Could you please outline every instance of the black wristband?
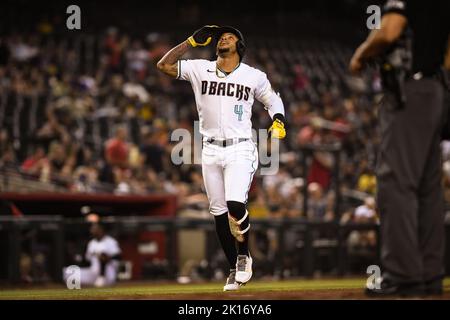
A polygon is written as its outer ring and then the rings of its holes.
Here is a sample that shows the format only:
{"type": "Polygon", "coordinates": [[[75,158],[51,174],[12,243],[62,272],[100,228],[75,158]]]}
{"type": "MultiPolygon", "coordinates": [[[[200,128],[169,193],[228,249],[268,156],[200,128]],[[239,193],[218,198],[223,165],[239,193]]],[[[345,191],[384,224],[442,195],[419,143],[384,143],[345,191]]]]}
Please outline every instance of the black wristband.
{"type": "Polygon", "coordinates": [[[280,114],[282,113],[277,113],[273,116],[273,120],[280,120],[284,125],[285,123],[285,119],[284,115],[280,114]]]}

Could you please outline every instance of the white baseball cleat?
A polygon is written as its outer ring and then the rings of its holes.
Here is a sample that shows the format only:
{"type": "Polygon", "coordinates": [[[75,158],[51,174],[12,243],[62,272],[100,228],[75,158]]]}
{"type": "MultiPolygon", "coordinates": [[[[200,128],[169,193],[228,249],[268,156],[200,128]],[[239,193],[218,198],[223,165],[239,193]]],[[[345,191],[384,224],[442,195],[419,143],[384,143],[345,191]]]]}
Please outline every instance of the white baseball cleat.
{"type": "Polygon", "coordinates": [[[230,274],[226,281],[226,283],[223,289],[223,291],[234,291],[239,290],[240,286],[236,281],[235,279],[236,271],[237,270],[234,269],[230,270],[230,274]]]}
{"type": "Polygon", "coordinates": [[[251,279],[252,275],[252,259],[249,254],[249,256],[243,255],[238,255],[238,257],[236,265],[236,274],[235,279],[238,284],[243,285],[244,285],[251,279]]]}

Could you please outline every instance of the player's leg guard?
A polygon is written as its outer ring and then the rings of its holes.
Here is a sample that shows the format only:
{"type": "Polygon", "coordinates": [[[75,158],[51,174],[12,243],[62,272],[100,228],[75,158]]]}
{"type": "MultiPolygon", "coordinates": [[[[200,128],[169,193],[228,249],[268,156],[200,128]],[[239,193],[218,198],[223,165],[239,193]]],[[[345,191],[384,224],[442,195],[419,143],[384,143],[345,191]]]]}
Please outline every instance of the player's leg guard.
{"type": "MultiPolygon", "coordinates": [[[[228,216],[229,218],[229,224],[230,230],[233,235],[239,243],[248,243],[248,235],[243,235],[249,232],[250,226],[248,212],[245,207],[245,203],[234,201],[227,201],[227,205],[229,212],[228,216]]],[[[243,254],[248,254],[247,252],[243,254]]]]}
{"type": "Polygon", "coordinates": [[[228,220],[228,215],[225,213],[221,215],[214,215],[215,220],[216,232],[223,250],[228,261],[230,266],[230,269],[234,269],[237,259],[236,241],[230,231],[228,220]]]}
{"type": "Polygon", "coordinates": [[[231,232],[238,242],[238,255],[236,265],[236,272],[235,279],[238,284],[244,285],[252,278],[252,259],[248,251],[249,231],[250,227],[249,220],[249,215],[244,203],[235,201],[227,201],[227,206],[229,210],[229,223],[231,232]]]}

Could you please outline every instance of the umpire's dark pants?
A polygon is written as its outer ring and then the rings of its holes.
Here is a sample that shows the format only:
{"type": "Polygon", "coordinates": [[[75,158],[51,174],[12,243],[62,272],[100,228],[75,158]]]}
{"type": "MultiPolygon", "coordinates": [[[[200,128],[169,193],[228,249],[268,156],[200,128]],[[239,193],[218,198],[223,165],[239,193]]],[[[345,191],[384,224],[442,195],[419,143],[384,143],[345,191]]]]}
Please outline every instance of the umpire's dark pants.
{"type": "Polygon", "coordinates": [[[426,78],[419,80],[408,80],[405,84],[406,103],[401,109],[395,94],[386,90],[379,112],[379,121],[381,133],[381,142],[377,168],[377,204],[380,212],[381,228],[381,257],[383,276],[397,283],[414,283],[438,279],[444,275],[444,209],[443,191],[441,185],[441,151],[440,147],[444,110],[444,87],[439,81],[432,78],[426,78]]]}

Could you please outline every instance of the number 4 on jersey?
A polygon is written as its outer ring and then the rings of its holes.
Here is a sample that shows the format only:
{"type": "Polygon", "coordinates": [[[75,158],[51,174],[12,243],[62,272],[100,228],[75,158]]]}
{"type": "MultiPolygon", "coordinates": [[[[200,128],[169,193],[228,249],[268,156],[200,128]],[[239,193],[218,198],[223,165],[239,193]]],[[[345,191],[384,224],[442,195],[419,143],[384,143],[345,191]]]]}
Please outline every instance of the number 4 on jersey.
{"type": "Polygon", "coordinates": [[[243,105],[235,105],[234,109],[234,113],[238,115],[238,121],[242,121],[243,109],[243,105]]]}

